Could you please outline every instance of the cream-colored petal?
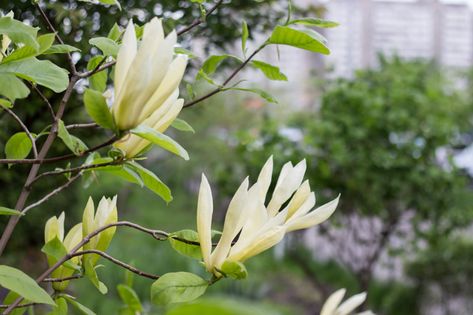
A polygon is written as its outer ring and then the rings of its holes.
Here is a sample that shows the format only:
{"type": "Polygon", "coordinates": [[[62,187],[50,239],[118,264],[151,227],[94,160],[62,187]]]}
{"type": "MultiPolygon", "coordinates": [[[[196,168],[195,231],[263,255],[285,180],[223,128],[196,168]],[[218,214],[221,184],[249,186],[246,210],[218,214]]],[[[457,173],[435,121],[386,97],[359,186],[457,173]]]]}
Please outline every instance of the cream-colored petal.
{"type": "Polygon", "coordinates": [[[76,245],[78,245],[83,238],[82,235],[82,223],[78,223],[80,224],[77,224],[69,231],[65,237],[64,241],[64,245],[67,250],[69,251],[73,249],[76,245]]]}
{"type": "Polygon", "coordinates": [[[320,315],[336,315],[336,313],[338,306],[341,302],[346,292],[346,289],[339,289],[330,295],[327,299],[322,308],[320,315]]]}
{"type": "Polygon", "coordinates": [[[272,247],[278,243],[283,239],[285,232],[285,228],[281,226],[278,226],[263,233],[253,240],[253,242],[239,251],[233,251],[233,247],[227,260],[244,262],[246,260],[272,247]]]}
{"type": "Polygon", "coordinates": [[[64,236],[65,232],[64,231],[65,213],[63,212],[61,212],[60,216],[59,216],[57,221],[58,223],[58,236],[59,240],[63,241],[64,240],[64,236]]]}
{"type": "Polygon", "coordinates": [[[141,111],[139,118],[140,121],[144,120],[152,114],[152,112],[158,108],[179,86],[180,81],[181,81],[184,74],[185,69],[187,65],[187,56],[183,55],[178,55],[172,62],[169,67],[158,89],[157,89],[146,103],[141,111]]]}
{"type": "Polygon", "coordinates": [[[52,240],[53,239],[58,236],[59,230],[58,220],[56,216],[54,216],[47,220],[47,221],[45,225],[44,232],[44,234],[45,244],[52,240]]]}
{"type": "Polygon", "coordinates": [[[301,216],[292,220],[290,219],[286,224],[288,232],[291,231],[308,228],[319,224],[323,222],[329,218],[333,213],[335,211],[339,201],[340,195],[338,197],[331,201],[317,208],[308,214],[303,216],[301,216]]]}
{"type": "Polygon", "coordinates": [[[307,179],[298,189],[292,198],[288,205],[288,218],[292,217],[294,215],[310,196],[311,193],[310,188],[309,182],[307,179]]]}
{"type": "Polygon", "coordinates": [[[337,310],[337,315],[347,315],[351,313],[352,312],[365,301],[366,297],[366,293],[364,292],[353,296],[348,299],[339,306],[337,310]]]}
{"type": "Polygon", "coordinates": [[[243,223],[243,219],[246,218],[245,207],[248,200],[248,189],[249,181],[247,177],[242,183],[236,192],[229,205],[225,218],[224,225],[221,237],[211,256],[212,265],[219,267],[224,261],[228,255],[232,241],[241,230],[243,223]]]}
{"type": "MultiPolygon", "coordinates": [[[[137,51],[137,43],[135,30],[134,25],[131,19],[130,20],[123,36],[122,44],[117,55],[115,70],[114,81],[115,95],[118,95],[120,92],[127,75],[129,69],[136,55],[137,51]]],[[[120,111],[117,107],[114,111],[120,111]]]]}
{"type": "Polygon", "coordinates": [[[311,210],[312,210],[316,203],[316,200],[315,193],[311,192],[307,198],[304,202],[296,211],[293,215],[289,217],[289,215],[287,221],[295,219],[305,215],[311,210]]]}
{"type": "Polygon", "coordinates": [[[213,209],[213,202],[211,190],[210,186],[207,179],[203,173],[201,182],[198,199],[197,212],[197,230],[203,259],[207,270],[211,272],[213,268],[210,257],[212,248],[211,232],[211,228],[213,209]]]}
{"type": "Polygon", "coordinates": [[[257,181],[259,185],[260,189],[260,197],[263,202],[265,202],[267,193],[271,183],[273,170],[273,156],[270,156],[269,158],[264,165],[261,170],[257,181]]]}
{"type": "Polygon", "coordinates": [[[183,107],[184,103],[184,99],[178,99],[171,107],[169,111],[153,126],[154,129],[162,133],[166,131],[167,129],[177,117],[181,111],[183,107]]]}
{"type": "Polygon", "coordinates": [[[178,99],[179,94],[179,90],[177,89],[173,91],[173,92],[163,103],[160,107],[153,112],[148,118],[143,121],[143,125],[144,124],[153,128],[157,125],[170,110],[174,105],[178,99]]]}

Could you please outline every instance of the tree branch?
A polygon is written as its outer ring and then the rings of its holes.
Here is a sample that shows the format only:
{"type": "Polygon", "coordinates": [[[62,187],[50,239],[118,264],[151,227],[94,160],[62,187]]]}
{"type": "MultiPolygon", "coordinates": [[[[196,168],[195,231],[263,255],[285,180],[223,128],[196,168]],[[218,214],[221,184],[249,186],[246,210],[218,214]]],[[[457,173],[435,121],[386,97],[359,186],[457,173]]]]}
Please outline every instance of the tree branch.
{"type": "Polygon", "coordinates": [[[46,278],[41,282],[47,282],[51,283],[56,282],[61,282],[78,279],[82,278],[84,276],[81,274],[71,276],[62,278],[46,278]]]}
{"type": "Polygon", "coordinates": [[[233,71],[230,75],[222,84],[222,85],[211,91],[207,94],[195,100],[188,103],[184,104],[183,108],[187,108],[197,104],[218,93],[224,90],[225,86],[247,65],[266,45],[267,44],[263,44],[257,49],[238,67],[233,71]]]}
{"type": "MultiPolygon", "coordinates": [[[[23,308],[31,306],[37,305],[37,303],[27,303],[19,305],[18,305],[13,308],[23,308]]],[[[0,309],[5,309],[11,306],[11,304],[0,304],[0,309]]]]}
{"type": "Polygon", "coordinates": [[[38,158],[38,153],[34,137],[32,135],[25,124],[22,121],[11,109],[5,107],[4,110],[14,118],[18,123],[24,131],[30,140],[32,144],[32,148],[33,152],[35,158],[38,158]]]}
{"type": "Polygon", "coordinates": [[[185,27],[177,32],[177,35],[181,35],[191,30],[197,26],[205,22],[208,17],[223,3],[223,0],[219,0],[214,6],[209,9],[205,15],[205,17],[201,17],[197,19],[194,20],[189,26],[185,27]]]}
{"type": "Polygon", "coordinates": [[[93,128],[99,127],[100,126],[96,123],[79,123],[77,124],[73,124],[65,126],[67,130],[74,129],[93,128]]]}

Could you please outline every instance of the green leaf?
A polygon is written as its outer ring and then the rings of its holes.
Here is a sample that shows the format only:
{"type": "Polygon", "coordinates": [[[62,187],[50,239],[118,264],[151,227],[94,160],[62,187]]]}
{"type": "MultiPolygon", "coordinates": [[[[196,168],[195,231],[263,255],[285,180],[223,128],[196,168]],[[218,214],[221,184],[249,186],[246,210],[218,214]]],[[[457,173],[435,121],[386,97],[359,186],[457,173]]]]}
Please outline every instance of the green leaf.
{"type": "Polygon", "coordinates": [[[235,261],[225,261],[221,267],[220,269],[224,274],[226,276],[238,280],[247,278],[248,274],[246,267],[241,262],[235,261]]]}
{"type": "Polygon", "coordinates": [[[200,246],[198,245],[188,244],[178,240],[172,237],[177,237],[183,239],[191,241],[199,242],[198,232],[191,230],[187,229],[176,232],[172,233],[168,239],[172,248],[184,256],[188,256],[196,259],[200,259],[202,258],[200,246]]]}
{"type": "Polygon", "coordinates": [[[125,164],[126,165],[117,165],[101,167],[96,169],[92,169],[101,172],[108,173],[121,178],[127,181],[140,186],[141,187],[145,186],[144,185],[143,181],[138,173],[134,171],[131,167],[125,164]]]}
{"type": "Polygon", "coordinates": [[[22,159],[26,158],[29,154],[32,148],[32,144],[30,139],[25,132],[18,132],[11,137],[7,142],[5,146],[5,154],[8,159],[22,159]]]}
{"type": "MultiPolygon", "coordinates": [[[[54,264],[68,254],[68,252],[63,243],[56,237],[55,237],[47,243],[42,247],[41,251],[47,255],[49,260],[54,264]]],[[[63,262],[63,266],[73,270],[79,271],[81,270],[80,266],[74,264],[70,261],[63,262]]]]}
{"type": "MultiPolygon", "coordinates": [[[[107,85],[108,73],[108,69],[105,69],[101,71],[96,73],[90,77],[89,78],[89,85],[91,89],[103,92],[106,90],[107,85]]],[[[87,70],[91,71],[96,69],[97,66],[102,62],[104,58],[107,58],[104,56],[96,56],[92,58],[88,62],[87,66],[87,70]]]]}
{"type": "Polygon", "coordinates": [[[54,301],[51,298],[47,292],[43,289],[31,278],[20,270],[4,265],[0,265],[0,286],[15,292],[26,299],[33,302],[38,303],[44,304],[55,305],[54,301]]]}
{"type": "Polygon", "coordinates": [[[249,92],[257,94],[268,102],[277,104],[278,103],[276,99],[271,95],[267,92],[263,90],[256,88],[229,88],[229,90],[236,90],[249,92]]]}
{"type": "Polygon", "coordinates": [[[26,97],[29,95],[30,91],[26,85],[12,73],[0,73],[0,94],[8,98],[12,103],[17,99],[21,99],[26,97]]]}
{"type": "Polygon", "coordinates": [[[22,213],[21,212],[17,210],[4,207],[0,207],[0,215],[22,215],[22,213]]]}
{"type": "Polygon", "coordinates": [[[330,51],[321,40],[321,38],[316,38],[315,32],[309,33],[305,31],[296,30],[289,27],[283,26],[277,26],[273,31],[272,35],[268,40],[268,44],[277,44],[286,45],[307,50],[318,53],[325,54],[330,54],[330,51]]]}
{"type": "Polygon", "coordinates": [[[117,23],[114,23],[113,27],[110,30],[107,36],[107,38],[111,39],[113,41],[118,41],[122,33],[122,32],[119,27],[117,23]]]}
{"type": "Polygon", "coordinates": [[[104,55],[116,57],[119,49],[119,45],[114,41],[109,38],[105,37],[97,37],[89,40],[90,44],[97,47],[98,48],[102,51],[104,55]]]}
{"type": "Polygon", "coordinates": [[[187,55],[189,59],[193,59],[198,57],[191,51],[187,49],[180,47],[175,47],[174,50],[175,54],[180,54],[187,55]]]}
{"type": "Polygon", "coordinates": [[[222,61],[228,58],[233,58],[241,62],[241,60],[237,57],[232,55],[226,54],[222,55],[213,55],[206,59],[201,68],[207,75],[210,75],[214,73],[222,61]]]}
{"type": "Polygon", "coordinates": [[[39,54],[36,48],[29,46],[24,46],[17,49],[16,49],[10,54],[3,59],[2,62],[4,64],[14,61],[19,60],[21,60],[33,57],[39,54]]]}
{"type": "Polygon", "coordinates": [[[9,101],[5,99],[1,98],[0,99],[0,107],[7,109],[9,109],[13,107],[13,104],[9,101]]]}
{"type": "Polygon", "coordinates": [[[50,34],[45,34],[38,37],[37,40],[39,44],[39,47],[38,54],[41,54],[48,50],[52,45],[54,42],[55,38],[55,34],[53,33],[48,33],[50,34]]]}
{"type": "Polygon", "coordinates": [[[117,286],[117,290],[119,295],[122,300],[134,313],[138,313],[142,312],[142,306],[139,298],[135,291],[130,287],[128,285],[120,284],[117,286]]]}
{"type": "Polygon", "coordinates": [[[97,314],[85,306],[78,302],[73,298],[69,296],[64,295],[63,297],[74,307],[82,314],[87,315],[95,315],[97,314]]]}
{"type": "Polygon", "coordinates": [[[195,131],[190,124],[183,120],[178,118],[177,118],[172,122],[171,126],[181,131],[190,132],[195,133],[195,131]]]}
{"type": "Polygon", "coordinates": [[[289,22],[288,24],[294,24],[305,25],[314,26],[322,28],[331,28],[339,26],[339,23],[332,21],[316,18],[302,18],[300,19],[295,19],[289,22]]]}
{"type": "Polygon", "coordinates": [[[287,81],[287,79],[286,75],[281,72],[279,68],[270,64],[261,61],[255,60],[251,62],[251,65],[260,70],[261,70],[268,79],[273,80],[287,81]]]}
{"type": "Polygon", "coordinates": [[[52,46],[48,49],[42,53],[43,55],[52,54],[57,54],[68,53],[78,51],[80,51],[80,49],[76,47],[70,45],[64,44],[58,44],[52,46]]]}
{"type": "Polygon", "coordinates": [[[209,83],[215,86],[218,86],[218,84],[214,82],[214,80],[207,75],[202,69],[200,69],[197,74],[197,79],[203,79],[209,83]]]}
{"type": "Polygon", "coordinates": [[[86,277],[90,280],[93,285],[98,289],[101,294],[106,294],[108,291],[108,289],[104,283],[100,281],[96,272],[95,268],[92,263],[91,259],[83,259],[84,265],[84,269],[86,277]]]}
{"type": "Polygon", "coordinates": [[[179,144],[171,138],[157,131],[152,128],[145,125],[141,125],[129,131],[136,135],[153,143],[154,144],[159,146],[170,152],[171,152],[181,157],[186,160],[189,160],[189,156],[186,150],[179,144]]]}
{"type": "Polygon", "coordinates": [[[62,298],[64,297],[60,297],[55,299],[56,307],[52,308],[54,309],[47,315],[67,315],[68,313],[68,308],[66,299],[62,298]]]}
{"type": "Polygon", "coordinates": [[[119,9],[120,10],[121,10],[121,6],[118,0],[99,0],[100,3],[110,5],[116,5],[119,9]]]}
{"type": "Polygon", "coordinates": [[[246,49],[247,51],[246,45],[249,34],[248,28],[247,24],[245,20],[243,20],[242,23],[242,41],[241,39],[242,50],[243,54],[246,54],[246,49]]]}
{"type": "Polygon", "coordinates": [[[52,90],[57,93],[64,91],[67,87],[69,82],[68,73],[65,69],[59,67],[50,61],[48,60],[39,60],[35,58],[29,58],[27,59],[10,62],[6,64],[0,64],[0,73],[12,73],[23,79],[33,82],[51,89],[52,90]]]}
{"type": "Polygon", "coordinates": [[[174,273],[169,273],[165,274],[152,284],[151,289],[151,299],[154,304],[159,305],[167,305],[173,303],[179,303],[192,301],[204,294],[208,286],[207,281],[194,274],[186,272],[176,272],[174,273]]]}
{"type": "Polygon", "coordinates": [[[138,173],[143,181],[144,185],[149,189],[158,195],[164,200],[168,203],[172,201],[173,197],[172,197],[170,189],[152,172],[139,164],[133,161],[127,163],[132,169],[138,173]]]}
{"type": "Polygon", "coordinates": [[[64,143],[75,155],[79,156],[85,152],[88,148],[83,142],[83,141],[76,137],[70,134],[69,133],[65,126],[63,121],[59,119],[58,128],[58,136],[64,143]]]}
{"type": "Polygon", "coordinates": [[[84,93],[84,102],[86,110],[89,115],[96,123],[102,127],[109,129],[115,129],[113,117],[108,106],[104,97],[101,92],[90,89],[86,89],[84,93]]]}
{"type": "Polygon", "coordinates": [[[0,34],[5,34],[15,43],[22,43],[33,48],[38,49],[39,45],[36,40],[38,28],[31,27],[19,21],[6,16],[0,18],[0,34]]]}

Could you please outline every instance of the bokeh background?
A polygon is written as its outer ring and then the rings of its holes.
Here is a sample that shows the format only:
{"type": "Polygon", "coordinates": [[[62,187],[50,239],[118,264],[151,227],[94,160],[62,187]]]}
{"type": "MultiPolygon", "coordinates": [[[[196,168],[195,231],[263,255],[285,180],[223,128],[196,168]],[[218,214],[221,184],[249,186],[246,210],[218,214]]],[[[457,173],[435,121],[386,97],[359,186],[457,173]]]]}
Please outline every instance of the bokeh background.
{"type": "MultiPolygon", "coordinates": [[[[98,272],[109,288],[107,296],[101,296],[86,279],[74,282],[70,290],[79,296],[81,302],[100,314],[119,314],[121,303],[115,288],[120,283],[133,284],[148,314],[316,314],[330,293],[341,287],[347,288],[349,294],[368,291],[367,307],[380,315],[468,315],[473,313],[473,196],[472,191],[473,143],[473,12],[467,1],[406,0],[301,0],[295,2],[295,15],[324,17],[342,23],[339,27],[322,31],[329,41],[331,56],[319,56],[292,48],[267,49],[259,58],[279,66],[288,78],[288,82],[270,81],[251,69],[239,75],[246,85],[265,89],[280,101],[273,105],[253,95],[229,92],[221,94],[182,112],[181,116],[195,128],[195,134],[170,130],[169,134],[188,150],[192,159],[186,162],[157,149],[152,150],[145,164],[172,188],[174,200],[168,205],[151,192],[102,174],[72,186],[23,218],[2,258],[2,263],[16,265],[36,275],[46,267],[46,260],[42,253],[44,223],[51,216],[66,211],[66,225],[71,226],[79,220],[87,198],[118,194],[120,218],[167,231],[195,228],[197,193],[201,172],[207,174],[213,189],[217,224],[221,224],[229,201],[241,181],[248,175],[255,181],[259,170],[271,154],[278,169],[284,162],[308,159],[308,177],[320,204],[341,194],[341,204],[333,217],[321,226],[292,234],[274,249],[248,261],[249,279],[241,281],[222,281],[211,287],[205,297],[195,304],[160,310],[149,303],[150,280],[134,278],[106,261],[98,272]]],[[[200,14],[198,5],[189,1],[120,0],[123,10],[73,1],[47,1],[47,11],[66,41],[83,49],[77,66],[84,69],[91,52],[87,40],[94,36],[105,35],[115,22],[125,26],[128,18],[142,24],[156,15],[165,19],[167,30],[189,24],[200,14]]],[[[240,45],[240,25],[242,18],[248,22],[252,43],[256,46],[287,12],[287,2],[276,0],[229,0],[202,26],[181,38],[181,44],[199,56],[191,61],[186,81],[193,83],[196,72],[209,53],[238,52],[240,45]]],[[[123,229],[118,231],[109,250],[110,254],[151,273],[185,270],[202,272],[199,263],[178,254],[166,243],[160,243],[144,235],[123,229]]],[[[28,170],[27,166],[0,167],[0,198],[2,205],[13,205],[28,170]]],[[[1,1],[0,9],[34,25],[43,25],[28,0],[1,1]]],[[[41,108],[39,100],[31,96],[18,107],[25,121],[36,132],[48,115],[41,108]]],[[[66,116],[82,122],[89,121],[83,110],[79,86],[66,116]]],[[[9,136],[18,130],[16,123],[0,113],[0,153],[9,136]]],[[[29,199],[34,201],[59,183],[61,178],[46,178],[29,199]]],[[[104,141],[96,133],[83,130],[79,135],[91,143],[104,141]]],[[[193,87],[198,96],[210,88],[200,80],[193,87]]],[[[222,77],[235,66],[226,60],[218,70],[222,77]]],[[[52,154],[66,153],[65,148],[58,146],[52,154]]],[[[189,99],[184,83],[180,94],[189,99]]],[[[7,221],[1,217],[0,230],[7,221]]]]}

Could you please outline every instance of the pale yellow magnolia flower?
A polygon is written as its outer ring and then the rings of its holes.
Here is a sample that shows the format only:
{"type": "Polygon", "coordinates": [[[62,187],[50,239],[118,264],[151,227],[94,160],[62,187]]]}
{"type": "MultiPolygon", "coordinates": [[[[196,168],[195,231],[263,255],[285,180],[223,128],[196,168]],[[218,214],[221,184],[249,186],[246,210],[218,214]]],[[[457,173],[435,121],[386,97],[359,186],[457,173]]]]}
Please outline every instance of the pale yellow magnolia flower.
{"type": "MultiPolygon", "coordinates": [[[[82,230],[82,236],[84,237],[100,228],[109,224],[114,223],[118,220],[116,203],[117,201],[117,196],[114,196],[112,199],[103,197],[100,201],[96,213],[92,198],[89,199],[83,213],[82,230]]],[[[94,237],[86,244],[84,246],[84,250],[93,249],[104,251],[107,249],[116,231],[116,226],[105,230],[94,237]]],[[[84,255],[84,261],[90,258],[93,266],[100,256],[94,255],[84,255]]]]}
{"type": "Polygon", "coordinates": [[[271,157],[263,167],[256,183],[250,189],[248,179],[244,180],[230,202],[225,219],[222,235],[214,251],[212,252],[211,239],[212,199],[211,190],[206,177],[202,176],[197,212],[197,228],[204,262],[207,270],[218,275],[218,271],[225,261],[235,261],[242,262],[272,247],[281,241],[287,232],[312,227],[328,219],[335,210],[338,203],[338,198],[311,211],[315,204],[315,195],[311,191],[307,181],[301,184],[306,168],[305,160],[294,166],[290,163],[285,164],[282,169],[270,202],[265,206],[266,195],[271,182],[273,163],[271,157]],[[290,199],[288,205],[280,211],[281,206],[290,199]],[[239,233],[239,239],[232,245],[235,238],[239,233]]]}
{"type": "MultiPolygon", "coordinates": [[[[65,216],[63,211],[59,217],[53,216],[46,222],[45,229],[45,244],[57,237],[59,241],[61,241],[68,253],[81,242],[82,238],[82,224],[77,224],[69,231],[64,238],[64,222],[65,216]]],[[[53,278],[63,278],[71,276],[75,271],[60,265],[51,275],[53,278]]],[[[61,282],[54,282],[53,287],[55,290],[62,291],[66,289],[68,285],[69,281],[65,281],[61,282]]],[[[51,266],[56,263],[56,258],[48,256],[48,264],[51,266]]],[[[75,257],[69,260],[75,264],[80,263],[80,257],[75,257]]]]}
{"type": "MultiPolygon", "coordinates": [[[[128,130],[143,124],[155,129],[160,132],[164,132],[181,111],[183,104],[183,100],[178,98],[179,92],[178,88],[187,64],[187,55],[178,55],[173,59],[177,35],[174,30],[165,38],[160,18],[153,18],[144,28],[142,40],[138,48],[134,25],[131,20],[123,36],[123,42],[118,53],[114,81],[114,103],[112,107],[113,116],[117,127],[121,130],[128,130]]],[[[150,143],[135,136],[129,136],[114,145],[126,152],[128,157],[133,157],[150,143]]]]}
{"type": "MultiPolygon", "coordinates": [[[[353,296],[346,300],[345,302],[341,303],[345,295],[346,291],[345,289],[340,289],[335,292],[331,294],[324,304],[321,311],[320,315],[349,315],[359,306],[366,300],[366,293],[364,292],[353,296]]],[[[370,311],[365,311],[365,312],[354,314],[357,315],[375,315],[370,311]]]]}

